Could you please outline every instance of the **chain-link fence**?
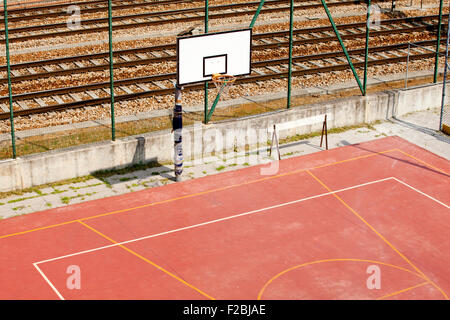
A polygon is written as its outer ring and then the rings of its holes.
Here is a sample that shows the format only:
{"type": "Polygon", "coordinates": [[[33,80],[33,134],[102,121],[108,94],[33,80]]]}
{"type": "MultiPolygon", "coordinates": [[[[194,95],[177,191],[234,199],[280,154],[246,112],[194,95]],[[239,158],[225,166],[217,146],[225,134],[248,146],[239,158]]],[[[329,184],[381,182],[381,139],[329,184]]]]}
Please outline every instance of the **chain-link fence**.
{"type": "MultiPolygon", "coordinates": [[[[57,0],[27,0],[8,1],[4,0],[4,29],[0,31],[4,37],[4,44],[0,48],[0,160],[58,149],[172,128],[172,111],[174,103],[174,73],[176,69],[176,51],[172,47],[180,33],[200,34],[207,31],[207,17],[202,16],[206,9],[197,2],[170,5],[170,9],[158,3],[153,4],[143,1],[126,3],[116,0],[89,0],[73,3],[57,0]],[[185,16],[186,9],[199,12],[196,17],[185,16]]],[[[221,108],[211,116],[214,121],[285,108],[287,105],[262,106],[250,101],[238,111],[224,107],[229,100],[254,94],[255,87],[262,91],[268,90],[265,86],[249,84],[233,91],[230,95],[221,99],[221,108]]],[[[204,91],[200,88],[185,88],[183,95],[183,105],[191,106],[192,111],[183,113],[185,125],[205,121],[204,108],[204,91]]],[[[252,17],[255,22],[257,16],[253,10],[251,14],[212,20],[208,23],[211,32],[228,30],[230,24],[249,24],[252,17]]],[[[210,107],[217,92],[211,82],[208,101],[210,107]]],[[[288,80],[280,79],[278,86],[286,88],[288,80]]],[[[283,55],[289,56],[287,48],[283,55]]]]}
{"type": "MultiPolygon", "coordinates": [[[[87,0],[80,2],[53,0],[31,1],[11,0],[4,3],[4,26],[0,32],[0,152],[0,160],[84,144],[114,139],[173,127],[171,120],[174,101],[174,83],[176,68],[176,51],[174,47],[178,34],[199,34],[205,32],[205,8],[197,2],[191,2],[172,4],[170,9],[157,3],[150,5],[147,1],[125,2],[118,0],[87,0]],[[196,13],[187,15],[186,9],[196,13]],[[111,92],[115,103],[111,104],[111,92]],[[111,69],[111,59],[115,65],[111,69]]],[[[221,97],[220,110],[216,109],[211,119],[217,121],[286,108],[286,100],[260,103],[252,97],[273,92],[287,91],[289,77],[281,76],[273,80],[242,83],[231,88],[228,96],[221,97]],[[240,103],[240,108],[228,108],[234,99],[244,99],[249,103],[240,103]]],[[[288,58],[302,54],[296,47],[290,52],[288,36],[284,36],[276,51],[262,49],[257,55],[259,66],[253,66],[252,71],[264,76],[269,72],[277,74],[287,74],[291,65],[288,58]],[[269,70],[263,62],[277,58],[286,61],[269,70]]],[[[204,112],[205,96],[202,83],[199,88],[183,90],[183,106],[192,106],[191,111],[183,113],[185,125],[205,121],[204,112]]],[[[249,25],[258,7],[257,2],[250,13],[211,19],[209,32],[228,31],[231,25],[249,25]]],[[[288,7],[286,2],[286,10],[267,17],[266,24],[273,19],[286,19],[288,7]]],[[[310,85],[308,81],[302,82],[295,75],[292,79],[292,87],[298,88],[310,85]]],[[[218,91],[211,83],[209,89],[209,109],[218,91]]],[[[304,11],[296,9],[295,18],[300,19],[304,11]]],[[[279,31],[287,32],[290,26],[282,26],[279,31]]],[[[258,32],[266,32],[260,24],[258,32]]]]}
{"type": "MultiPolygon", "coordinates": [[[[113,72],[111,60],[113,49],[120,52],[120,42],[112,43],[112,5],[117,8],[121,5],[120,1],[111,0],[78,2],[74,6],[68,1],[55,0],[27,1],[3,1],[3,27],[0,33],[4,44],[1,49],[0,78],[0,159],[14,158],[20,156],[94,142],[115,139],[115,123],[113,119],[114,95],[121,93],[119,89],[114,88],[112,78],[113,72]]],[[[123,124],[117,128],[120,132],[117,136],[124,136],[141,133],[150,129],[148,123],[123,125],[131,119],[118,119],[123,124]]],[[[114,63],[119,63],[128,57],[114,53],[114,63]]],[[[123,39],[124,32],[117,31],[116,37],[123,39]]],[[[129,5],[125,10],[133,10],[129,5]]]]}

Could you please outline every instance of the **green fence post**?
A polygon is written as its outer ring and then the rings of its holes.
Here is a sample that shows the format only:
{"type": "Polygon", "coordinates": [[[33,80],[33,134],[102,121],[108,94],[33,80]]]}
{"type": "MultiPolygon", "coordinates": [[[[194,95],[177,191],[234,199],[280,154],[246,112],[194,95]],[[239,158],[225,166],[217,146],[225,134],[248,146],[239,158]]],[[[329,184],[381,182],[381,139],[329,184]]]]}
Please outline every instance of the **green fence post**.
{"type": "MultiPolygon", "coordinates": [[[[215,109],[215,108],[219,101],[221,92],[219,89],[219,92],[214,100],[210,110],[208,112],[208,82],[205,82],[205,87],[204,108],[204,121],[205,125],[210,119],[215,109]]],[[[205,0],[205,33],[208,33],[208,27],[209,7],[209,1],[205,0]]],[[[250,25],[251,29],[254,25],[263,5],[265,1],[261,0],[257,10],[254,16],[250,25]]]]}
{"type": "Polygon", "coordinates": [[[367,76],[368,60],[369,46],[370,18],[370,14],[371,0],[368,0],[367,10],[366,29],[366,35],[365,54],[364,74],[363,92],[363,96],[366,96],[367,90],[367,76]]]}
{"type": "Polygon", "coordinates": [[[8,24],[7,1],[8,0],[4,0],[4,14],[5,36],[6,53],[7,67],[8,89],[9,101],[10,115],[11,133],[12,145],[13,157],[15,160],[16,156],[15,136],[14,125],[13,102],[12,99],[11,76],[9,45],[8,24]]]}
{"type": "MultiPolygon", "coordinates": [[[[208,110],[208,81],[205,81],[204,88],[204,123],[206,124],[208,121],[208,114],[207,116],[208,110]]],[[[204,28],[204,32],[207,33],[208,33],[209,29],[208,25],[209,23],[208,18],[209,20],[209,1],[207,0],[205,0],[205,19],[204,24],[205,24],[204,28]]]]}
{"type": "Polygon", "coordinates": [[[342,40],[329,10],[325,2],[325,0],[321,0],[327,15],[335,33],[341,46],[355,78],[362,94],[364,94],[364,90],[354,67],[351,61],[350,57],[342,40]]]}
{"type": "Polygon", "coordinates": [[[447,31],[446,47],[445,56],[445,63],[444,67],[443,84],[442,93],[441,108],[439,124],[439,130],[443,132],[443,118],[445,105],[446,85],[447,76],[448,68],[448,54],[449,50],[450,30],[450,6],[449,8],[448,20],[447,31]]]}
{"type": "Polygon", "coordinates": [[[252,28],[254,27],[254,23],[255,24],[257,19],[264,4],[265,0],[261,0],[256,12],[251,22],[249,27],[252,28]]]}
{"type": "Polygon", "coordinates": [[[205,123],[207,123],[210,119],[214,111],[216,106],[218,103],[220,99],[220,90],[216,97],[209,111],[205,116],[205,123]]]}
{"type": "Polygon", "coordinates": [[[287,108],[290,108],[291,104],[291,100],[292,80],[292,65],[293,45],[293,30],[294,10],[294,0],[290,0],[290,19],[289,40],[289,64],[288,69],[289,67],[288,76],[288,82],[287,103],[287,108]]]}
{"type": "Polygon", "coordinates": [[[441,30],[442,20],[443,4],[443,0],[440,0],[439,17],[438,27],[437,34],[436,52],[435,63],[434,77],[433,82],[436,83],[437,81],[438,75],[439,55],[440,46],[441,30]]]}
{"type": "Polygon", "coordinates": [[[113,63],[113,51],[112,28],[112,7],[111,0],[108,0],[108,14],[109,36],[109,60],[110,82],[110,91],[111,103],[110,101],[111,107],[111,119],[112,137],[112,141],[115,141],[115,122],[114,99],[114,86],[113,63]]]}

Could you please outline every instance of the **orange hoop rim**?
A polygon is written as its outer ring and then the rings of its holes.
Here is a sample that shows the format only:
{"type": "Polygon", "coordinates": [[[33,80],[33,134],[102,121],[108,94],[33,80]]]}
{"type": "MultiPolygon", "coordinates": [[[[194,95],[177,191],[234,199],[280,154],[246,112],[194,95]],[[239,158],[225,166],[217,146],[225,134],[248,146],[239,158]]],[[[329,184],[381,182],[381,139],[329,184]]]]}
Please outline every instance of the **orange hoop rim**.
{"type": "Polygon", "coordinates": [[[232,84],[237,79],[234,76],[226,74],[213,74],[212,76],[212,80],[214,83],[221,84],[232,84]]]}

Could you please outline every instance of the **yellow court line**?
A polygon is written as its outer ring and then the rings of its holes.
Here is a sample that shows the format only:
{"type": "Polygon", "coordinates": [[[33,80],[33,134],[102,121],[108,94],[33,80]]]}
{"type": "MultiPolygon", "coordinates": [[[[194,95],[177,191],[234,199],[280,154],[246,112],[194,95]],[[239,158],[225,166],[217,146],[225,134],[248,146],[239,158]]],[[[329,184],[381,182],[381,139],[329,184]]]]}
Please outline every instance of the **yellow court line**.
{"type": "Polygon", "coordinates": [[[275,280],[281,276],[289,272],[306,266],[320,263],[331,262],[362,262],[376,264],[383,265],[395,268],[412,274],[422,279],[426,280],[422,275],[405,268],[391,264],[379,261],[363,259],[347,258],[341,258],[339,259],[326,259],[309,262],[299,265],[294,266],[282,271],[273,277],[268,281],[265,284],[259,292],[257,300],[261,300],[263,294],[269,285],[275,280]]]}
{"type": "Polygon", "coordinates": [[[156,202],[150,203],[143,205],[135,207],[120,210],[109,212],[102,214],[91,216],[79,219],[72,220],[58,224],[51,225],[43,227],[37,228],[15,233],[0,236],[0,239],[32,232],[60,226],[80,221],[88,220],[115,214],[122,213],[157,205],[179,200],[187,198],[193,197],[224,190],[231,188],[253,183],[260,182],[265,180],[278,178],[284,176],[293,174],[301,172],[307,169],[300,169],[293,171],[276,176],[268,177],[264,178],[224,187],[209,190],[201,192],[178,197],[156,202]]]}
{"type": "MultiPolygon", "coordinates": [[[[412,267],[420,274],[431,284],[437,288],[443,294],[447,300],[449,299],[445,292],[433,282],[419,269],[405,256],[371,225],[361,216],[352,208],[340,197],[335,193],[331,194],[336,198],[346,207],[367,226],[377,235],[390,247],[398,254],[412,267]]],[[[306,170],[310,175],[326,189],[330,192],[332,192],[332,190],[313,174],[308,170],[306,170]]]]}
{"type": "Polygon", "coordinates": [[[307,169],[299,169],[282,174],[270,177],[263,178],[242,183],[229,186],[222,187],[214,189],[186,195],[156,202],[147,204],[137,207],[129,208],[112,212],[110,212],[93,216],[80,219],[81,220],[88,220],[106,216],[119,213],[122,213],[138,209],[157,205],[171,202],[184,199],[189,198],[220,191],[226,190],[232,188],[263,181],[278,178],[285,176],[290,175],[301,172],[307,169]]]}
{"type": "Polygon", "coordinates": [[[429,167],[440,172],[446,174],[444,175],[449,175],[448,173],[443,170],[440,169],[432,165],[428,164],[428,163],[413,156],[407,153],[400,149],[395,149],[395,150],[400,152],[409,157],[416,160],[417,161],[424,164],[429,167]]]}
{"type": "MultiPolygon", "coordinates": [[[[300,169],[288,172],[278,175],[267,177],[246,182],[229,186],[218,188],[174,198],[169,199],[157,202],[151,203],[136,207],[119,210],[97,215],[69,221],[44,227],[37,228],[15,233],[0,236],[0,239],[20,235],[36,231],[43,230],[60,226],[80,221],[88,220],[114,214],[123,213],[135,210],[170,202],[211,193],[245,185],[260,182],[267,180],[274,179],[298,173],[303,172],[308,169],[300,169]]],[[[310,169],[324,168],[324,167],[357,160],[364,158],[370,157],[389,152],[395,151],[398,149],[392,149],[388,150],[375,153],[371,153],[367,155],[360,156],[323,165],[317,166],[310,169]]]]}
{"type": "Polygon", "coordinates": [[[55,224],[43,227],[33,229],[19,232],[0,236],[0,239],[24,234],[33,232],[47,229],[65,225],[70,224],[76,222],[76,220],[70,220],[72,221],[62,222],[64,223],[55,224]]]}
{"type": "MultiPolygon", "coordinates": [[[[174,274],[168,271],[162,267],[151,261],[139,254],[128,248],[123,245],[119,244],[118,246],[139,258],[144,261],[173,278],[206,297],[211,300],[215,300],[214,298],[202,291],[196,287],[190,284],[184,280],[180,278],[174,274]]],[[[99,231],[88,225],[82,221],[77,219],[77,223],[78,222],[101,236],[111,242],[115,244],[118,244],[118,242],[110,238],[99,231]]]]}
{"type": "Polygon", "coordinates": [[[367,151],[372,153],[365,155],[364,155],[335,162],[322,165],[309,168],[304,170],[310,170],[322,168],[326,167],[343,163],[362,159],[391,152],[396,151],[398,151],[398,149],[391,149],[387,150],[378,152],[375,152],[367,151]]]}
{"type": "Polygon", "coordinates": [[[414,286],[401,290],[395,292],[378,298],[375,300],[381,300],[392,296],[397,295],[401,293],[403,293],[410,290],[430,284],[427,280],[426,282],[424,282],[414,286]]]}
{"type": "MultiPolygon", "coordinates": [[[[295,170],[281,174],[263,178],[258,179],[238,184],[227,186],[205,191],[174,198],[169,199],[132,208],[125,209],[93,216],[80,219],[78,220],[87,220],[106,216],[119,213],[122,213],[138,209],[170,202],[202,195],[206,194],[225,190],[241,186],[273,179],[279,178],[290,175],[306,171],[307,169],[299,169],[295,170]]],[[[391,149],[385,151],[356,157],[344,160],[339,161],[324,165],[311,168],[313,169],[322,168],[326,166],[336,165],[344,162],[353,161],[389,152],[395,151],[397,149],[391,149]]]]}

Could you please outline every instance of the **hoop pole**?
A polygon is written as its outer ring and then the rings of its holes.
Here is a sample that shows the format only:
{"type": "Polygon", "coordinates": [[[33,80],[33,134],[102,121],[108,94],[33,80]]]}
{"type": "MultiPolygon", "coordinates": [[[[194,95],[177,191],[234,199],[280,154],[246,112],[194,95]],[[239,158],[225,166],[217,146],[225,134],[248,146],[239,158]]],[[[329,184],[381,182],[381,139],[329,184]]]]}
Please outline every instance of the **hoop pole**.
{"type": "Polygon", "coordinates": [[[9,102],[10,116],[11,133],[12,145],[13,159],[17,158],[16,157],[15,135],[14,124],[13,104],[12,95],[11,75],[10,60],[9,43],[8,24],[7,1],[8,0],[4,0],[4,14],[5,36],[6,53],[7,67],[8,89],[9,102]]]}
{"type": "Polygon", "coordinates": [[[183,159],[182,136],[182,125],[183,127],[182,118],[182,105],[181,101],[182,87],[176,85],[175,90],[175,104],[173,112],[173,118],[172,123],[174,135],[174,165],[175,181],[181,181],[181,177],[183,170],[183,159]]]}
{"type": "Polygon", "coordinates": [[[290,19],[289,40],[289,64],[288,77],[287,108],[289,109],[291,105],[292,85],[292,66],[293,44],[293,31],[294,9],[294,0],[290,0],[290,19]]]}

